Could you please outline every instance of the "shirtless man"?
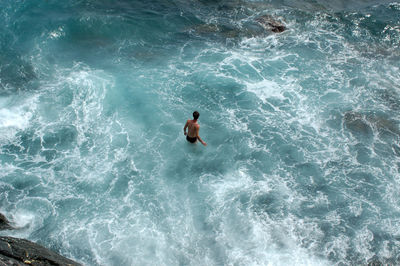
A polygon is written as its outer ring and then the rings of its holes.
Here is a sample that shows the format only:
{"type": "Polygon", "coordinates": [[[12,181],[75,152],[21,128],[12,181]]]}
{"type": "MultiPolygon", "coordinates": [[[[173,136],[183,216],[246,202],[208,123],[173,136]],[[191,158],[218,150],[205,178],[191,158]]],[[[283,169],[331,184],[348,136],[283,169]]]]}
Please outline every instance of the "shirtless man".
{"type": "Polygon", "coordinates": [[[198,139],[204,146],[208,145],[200,138],[199,133],[200,126],[197,122],[197,120],[200,114],[198,113],[200,112],[195,111],[193,114],[193,120],[187,120],[183,130],[184,130],[184,135],[186,135],[186,138],[188,142],[195,143],[198,139]],[[186,132],[186,130],[188,127],[188,132],[186,132]]]}

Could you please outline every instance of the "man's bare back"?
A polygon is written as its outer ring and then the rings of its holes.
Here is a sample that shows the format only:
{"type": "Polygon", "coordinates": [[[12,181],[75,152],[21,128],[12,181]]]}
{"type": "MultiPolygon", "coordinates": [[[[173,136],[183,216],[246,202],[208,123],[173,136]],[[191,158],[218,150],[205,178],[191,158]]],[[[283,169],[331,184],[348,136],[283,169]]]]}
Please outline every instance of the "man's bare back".
{"type": "Polygon", "coordinates": [[[186,135],[186,138],[189,142],[194,143],[198,140],[205,146],[208,145],[200,138],[199,133],[200,126],[197,122],[198,116],[199,118],[199,114],[196,110],[193,114],[194,119],[192,120],[188,119],[184,127],[184,135],[186,135]],[[186,132],[186,129],[188,129],[188,132],[186,132]]]}
{"type": "Polygon", "coordinates": [[[187,127],[188,129],[187,136],[192,137],[197,137],[197,133],[198,133],[200,127],[196,120],[187,120],[187,127]]]}

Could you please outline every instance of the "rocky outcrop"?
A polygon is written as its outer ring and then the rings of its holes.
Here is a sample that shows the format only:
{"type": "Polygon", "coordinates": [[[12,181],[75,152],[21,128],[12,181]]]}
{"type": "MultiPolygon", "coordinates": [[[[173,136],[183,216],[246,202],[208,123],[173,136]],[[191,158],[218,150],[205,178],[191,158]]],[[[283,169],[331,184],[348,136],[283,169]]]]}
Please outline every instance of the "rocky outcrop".
{"type": "Polygon", "coordinates": [[[355,133],[361,133],[365,135],[371,135],[375,129],[379,134],[389,133],[396,136],[400,136],[400,130],[396,121],[381,115],[373,113],[371,114],[365,114],[354,111],[349,111],[344,114],[344,123],[349,130],[355,133]]]}
{"type": "Polygon", "coordinates": [[[256,37],[268,35],[270,34],[281,33],[288,29],[286,27],[282,22],[275,18],[269,15],[262,15],[252,19],[247,20],[239,25],[226,23],[206,24],[201,24],[191,27],[185,30],[201,36],[210,36],[226,38],[256,37]]]}
{"type": "Polygon", "coordinates": [[[351,132],[356,133],[360,133],[366,136],[371,135],[373,133],[369,123],[362,114],[355,112],[346,112],[344,116],[344,121],[346,126],[351,132]]]}
{"type": "Polygon", "coordinates": [[[275,33],[280,33],[286,30],[286,26],[281,22],[275,19],[271,16],[267,15],[264,15],[259,17],[255,20],[260,24],[260,26],[264,28],[265,30],[274,32],[275,33]]]}
{"type": "Polygon", "coordinates": [[[10,223],[6,217],[2,214],[0,212],[0,230],[10,230],[14,229],[10,224],[10,223]]]}
{"type": "MultiPolygon", "coordinates": [[[[0,239],[0,266],[20,266],[33,265],[40,266],[61,265],[65,265],[76,266],[80,264],[64,257],[46,248],[27,240],[23,239],[15,238],[11,237],[1,236],[0,239]]],[[[0,213],[0,230],[13,230],[18,228],[13,227],[8,219],[4,215],[0,213]]]]}
{"type": "Polygon", "coordinates": [[[54,252],[43,247],[28,240],[10,237],[0,237],[0,266],[7,265],[17,265],[15,266],[24,265],[29,265],[44,266],[57,265],[76,266],[81,265],[54,252]]]}

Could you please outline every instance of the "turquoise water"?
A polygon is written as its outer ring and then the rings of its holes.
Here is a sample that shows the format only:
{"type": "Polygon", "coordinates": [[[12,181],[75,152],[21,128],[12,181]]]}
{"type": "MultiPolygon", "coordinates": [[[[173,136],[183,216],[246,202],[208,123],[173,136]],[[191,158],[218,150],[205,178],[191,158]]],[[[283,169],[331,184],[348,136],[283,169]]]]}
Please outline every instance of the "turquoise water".
{"type": "Polygon", "coordinates": [[[373,260],[394,264],[400,263],[400,127],[400,4],[395,1],[341,1],[334,3],[319,1],[196,1],[192,0],[110,1],[6,1],[0,2],[0,211],[8,216],[21,230],[1,233],[35,241],[85,265],[361,265],[373,260]],[[201,137],[208,143],[207,147],[186,143],[182,128],[195,109],[200,112],[201,137]],[[283,22],[289,30],[279,34],[273,34],[260,28],[255,19],[262,15],[269,15],[283,22]]]}

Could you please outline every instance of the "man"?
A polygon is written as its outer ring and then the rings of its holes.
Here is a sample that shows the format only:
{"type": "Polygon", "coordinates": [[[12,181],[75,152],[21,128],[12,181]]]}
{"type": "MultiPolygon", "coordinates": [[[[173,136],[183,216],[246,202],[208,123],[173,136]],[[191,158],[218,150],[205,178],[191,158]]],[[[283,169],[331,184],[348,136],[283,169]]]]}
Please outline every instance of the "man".
{"type": "Polygon", "coordinates": [[[195,143],[198,139],[204,146],[208,145],[200,138],[199,133],[200,126],[197,122],[197,120],[199,116],[199,112],[195,111],[193,114],[193,120],[187,120],[183,130],[184,130],[184,135],[186,135],[186,138],[188,142],[195,143]],[[188,127],[188,132],[186,132],[186,130],[188,127]]]}

